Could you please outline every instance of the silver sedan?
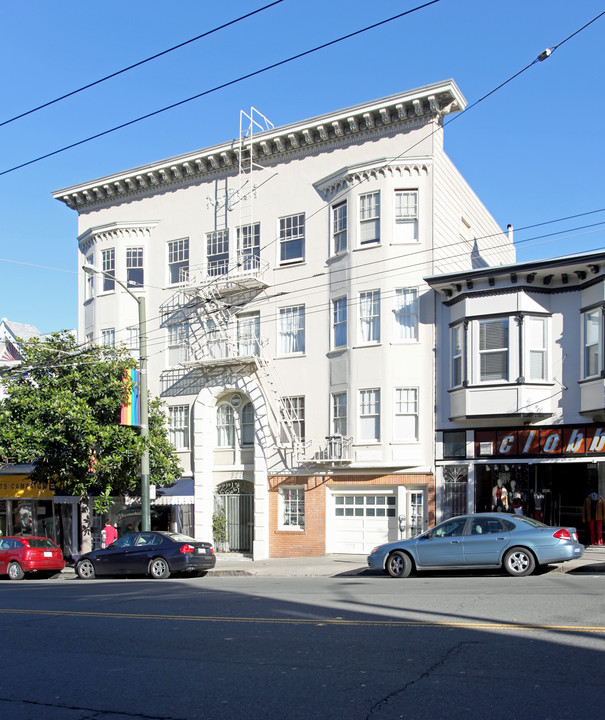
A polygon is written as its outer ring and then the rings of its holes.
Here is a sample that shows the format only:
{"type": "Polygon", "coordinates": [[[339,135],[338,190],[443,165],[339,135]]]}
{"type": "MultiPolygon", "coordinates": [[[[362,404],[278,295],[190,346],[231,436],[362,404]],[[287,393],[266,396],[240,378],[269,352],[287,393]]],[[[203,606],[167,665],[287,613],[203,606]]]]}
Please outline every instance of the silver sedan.
{"type": "Polygon", "coordinates": [[[396,541],[374,548],[368,558],[369,568],[385,571],[393,577],[408,577],[412,571],[428,571],[450,569],[487,568],[504,568],[510,575],[519,577],[530,575],[538,565],[562,562],[583,556],[584,546],[578,542],[577,529],[569,527],[551,527],[529,517],[496,513],[482,513],[454,517],[438,525],[413,539],[396,541]]]}

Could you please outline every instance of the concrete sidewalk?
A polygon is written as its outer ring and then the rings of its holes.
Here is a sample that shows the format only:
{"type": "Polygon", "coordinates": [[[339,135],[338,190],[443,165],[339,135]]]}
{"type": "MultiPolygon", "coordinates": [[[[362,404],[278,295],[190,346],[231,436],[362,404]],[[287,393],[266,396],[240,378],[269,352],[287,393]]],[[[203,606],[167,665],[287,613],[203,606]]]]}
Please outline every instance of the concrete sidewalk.
{"type": "MultiPolygon", "coordinates": [[[[338,554],[315,557],[273,558],[254,562],[249,556],[217,553],[217,566],[208,572],[208,577],[248,576],[263,577],[334,577],[368,575],[374,575],[378,573],[368,568],[366,555],[350,555],[338,554]]],[[[573,573],[605,573],[605,546],[589,546],[582,557],[562,564],[548,566],[548,572],[573,573]]],[[[57,579],[76,579],[74,567],[66,567],[57,579]]]]}

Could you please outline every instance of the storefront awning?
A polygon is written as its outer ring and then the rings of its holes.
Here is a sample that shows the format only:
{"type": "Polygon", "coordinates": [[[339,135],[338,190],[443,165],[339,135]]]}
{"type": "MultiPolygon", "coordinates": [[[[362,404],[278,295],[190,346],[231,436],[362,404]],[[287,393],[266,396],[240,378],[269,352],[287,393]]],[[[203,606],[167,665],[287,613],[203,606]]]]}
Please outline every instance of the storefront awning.
{"type": "Polygon", "coordinates": [[[158,487],[156,491],[156,497],[151,504],[155,506],[180,505],[193,504],[194,486],[194,480],[190,477],[183,477],[178,480],[173,485],[165,487],[158,487]]]}

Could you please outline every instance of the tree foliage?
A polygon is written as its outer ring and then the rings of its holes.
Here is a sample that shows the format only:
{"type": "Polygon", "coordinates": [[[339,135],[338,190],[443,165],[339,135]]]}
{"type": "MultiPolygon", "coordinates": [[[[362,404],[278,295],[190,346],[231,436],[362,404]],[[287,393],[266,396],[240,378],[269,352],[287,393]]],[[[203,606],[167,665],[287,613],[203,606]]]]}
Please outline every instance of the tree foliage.
{"type": "MultiPolygon", "coordinates": [[[[2,379],[9,394],[0,408],[0,461],[7,463],[34,463],[32,479],[42,481],[53,479],[64,492],[76,495],[96,494],[100,508],[107,505],[110,497],[129,491],[137,492],[140,486],[140,462],[144,445],[139,429],[120,425],[120,410],[129,390],[124,381],[124,371],[137,365],[125,349],[100,346],[79,347],[71,334],[62,332],[20,343],[19,348],[24,361],[2,379]]],[[[181,471],[176,454],[167,437],[166,419],[159,400],[154,398],[149,404],[150,482],[159,485],[169,484],[180,477],[181,471]]]]}

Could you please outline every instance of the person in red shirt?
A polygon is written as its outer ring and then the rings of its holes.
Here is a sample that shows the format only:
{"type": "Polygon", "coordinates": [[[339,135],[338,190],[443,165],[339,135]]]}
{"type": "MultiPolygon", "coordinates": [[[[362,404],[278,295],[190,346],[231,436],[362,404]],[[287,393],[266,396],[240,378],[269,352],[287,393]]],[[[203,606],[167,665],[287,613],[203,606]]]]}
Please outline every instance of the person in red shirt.
{"type": "Polygon", "coordinates": [[[105,548],[112,544],[116,540],[118,535],[117,530],[110,522],[107,518],[105,525],[101,534],[102,540],[102,547],[105,548]]]}

